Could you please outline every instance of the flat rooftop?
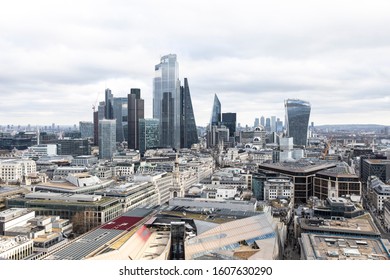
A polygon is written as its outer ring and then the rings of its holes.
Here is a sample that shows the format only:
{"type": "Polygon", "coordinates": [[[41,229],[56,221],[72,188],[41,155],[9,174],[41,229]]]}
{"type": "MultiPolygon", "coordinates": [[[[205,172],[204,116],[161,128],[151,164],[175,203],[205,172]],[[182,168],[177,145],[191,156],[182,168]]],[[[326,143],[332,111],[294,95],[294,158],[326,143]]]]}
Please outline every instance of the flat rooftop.
{"type": "Polygon", "coordinates": [[[329,235],[302,234],[301,243],[302,254],[304,254],[304,259],[309,260],[389,260],[390,256],[389,254],[390,244],[388,240],[367,238],[359,238],[329,235]]]}
{"type": "Polygon", "coordinates": [[[365,159],[365,161],[370,163],[373,164],[390,164],[390,160],[384,159],[365,159]]]}
{"type": "Polygon", "coordinates": [[[259,169],[265,168],[266,169],[271,169],[277,171],[304,173],[316,172],[324,169],[328,169],[334,167],[336,167],[336,164],[334,163],[314,162],[310,161],[299,161],[295,162],[290,162],[268,163],[263,163],[259,165],[259,169]]]}
{"type": "Polygon", "coordinates": [[[301,219],[300,223],[303,233],[305,230],[310,231],[319,231],[326,232],[350,234],[370,236],[380,236],[380,233],[368,214],[361,216],[358,218],[342,220],[333,220],[323,219],[324,224],[316,223],[316,219],[301,219]]]}

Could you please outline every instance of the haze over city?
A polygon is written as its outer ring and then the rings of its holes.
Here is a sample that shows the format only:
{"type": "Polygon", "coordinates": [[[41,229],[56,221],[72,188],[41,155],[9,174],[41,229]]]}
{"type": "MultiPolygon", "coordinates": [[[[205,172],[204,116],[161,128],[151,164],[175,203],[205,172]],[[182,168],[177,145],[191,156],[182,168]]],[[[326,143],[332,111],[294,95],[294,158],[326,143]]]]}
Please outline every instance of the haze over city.
{"type": "Polygon", "coordinates": [[[75,124],[81,121],[92,121],[92,106],[104,98],[104,90],[109,87],[116,96],[127,96],[131,88],[140,88],[145,102],[145,117],[151,117],[154,68],[161,56],[171,53],[177,54],[181,79],[188,78],[197,125],[204,126],[209,124],[214,93],[218,94],[224,112],[237,112],[237,123],[252,125],[255,118],[273,115],[284,118],[284,99],[297,98],[310,101],[312,109],[310,120],[316,124],[365,123],[389,125],[390,90],[389,77],[390,48],[388,6],[388,1],[363,1],[358,3],[350,1],[275,1],[216,1],[163,1],[91,1],[56,3],[49,1],[14,1],[5,3],[0,12],[0,59],[3,70],[0,75],[0,89],[2,100],[0,107],[1,124],[75,124]]]}

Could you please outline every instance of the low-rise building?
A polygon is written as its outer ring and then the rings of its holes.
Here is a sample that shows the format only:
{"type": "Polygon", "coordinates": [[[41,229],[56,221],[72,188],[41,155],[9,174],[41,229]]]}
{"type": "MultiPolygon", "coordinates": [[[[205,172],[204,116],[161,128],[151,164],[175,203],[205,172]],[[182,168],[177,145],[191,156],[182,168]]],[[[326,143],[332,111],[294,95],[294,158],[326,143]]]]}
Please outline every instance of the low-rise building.
{"type": "Polygon", "coordinates": [[[86,167],[92,166],[98,162],[98,158],[96,156],[92,155],[79,155],[81,156],[77,156],[72,159],[71,164],[73,166],[88,166],[86,167]]]}
{"type": "Polygon", "coordinates": [[[102,180],[95,176],[91,175],[87,173],[77,173],[75,174],[68,174],[66,178],[61,180],[51,181],[44,183],[40,183],[31,187],[31,191],[46,191],[60,193],[92,193],[95,191],[103,189],[112,185],[114,181],[112,180],[102,180]]]}
{"type": "Polygon", "coordinates": [[[274,179],[268,179],[264,184],[264,200],[266,201],[273,200],[279,198],[283,198],[294,199],[294,185],[291,181],[290,179],[284,179],[276,178],[274,179]]]}
{"type": "Polygon", "coordinates": [[[378,212],[382,212],[383,210],[383,206],[384,202],[388,199],[390,199],[390,184],[385,183],[381,181],[378,177],[374,176],[370,176],[367,182],[367,186],[368,196],[373,205],[378,212]]]}
{"type": "Polygon", "coordinates": [[[389,252],[390,244],[388,240],[386,239],[363,237],[357,237],[337,235],[327,235],[311,233],[305,233],[300,237],[301,259],[304,260],[389,260],[390,258],[389,252]]]}
{"type": "Polygon", "coordinates": [[[137,207],[146,206],[154,206],[159,205],[159,194],[158,190],[156,186],[153,182],[130,182],[118,186],[114,186],[94,193],[96,194],[108,197],[114,197],[119,199],[125,212],[133,209],[137,207]]]}
{"type": "Polygon", "coordinates": [[[150,182],[154,184],[158,191],[158,204],[160,205],[165,203],[169,201],[170,198],[175,196],[174,193],[171,193],[170,190],[173,186],[173,177],[171,173],[161,172],[145,172],[141,174],[139,173],[138,173],[134,175],[134,182],[150,182]]]}
{"type": "Polygon", "coordinates": [[[71,220],[75,227],[80,225],[85,226],[84,231],[107,222],[117,217],[123,213],[122,205],[117,198],[105,197],[98,195],[74,194],[57,193],[37,192],[27,194],[23,197],[19,198],[15,198],[7,200],[7,207],[27,208],[35,211],[38,215],[60,216],[63,219],[67,219],[71,220]]]}
{"type": "Polygon", "coordinates": [[[28,174],[36,173],[36,165],[35,161],[27,159],[8,159],[4,160],[0,160],[0,178],[3,182],[10,183],[19,183],[23,182],[25,176],[30,175],[28,174]]]}
{"type": "Polygon", "coordinates": [[[33,240],[25,236],[15,236],[17,237],[0,236],[0,259],[19,260],[25,259],[33,254],[33,240]]]}
{"type": "MultiPolygon", "coordinates": [[[[316,200],[312,208],[314,216],[316,216],[328,219],[353,218],[366,214],[362,206],[359,201],[352,202],[351,197],[348,199],[344,197],[335,197],[333,198],[328,198],[324,200],[316,200]]],[[[361,199],[358,196],[357,199],[361,199]]]]}
{"type": "Polygon", "coordinates": [[[373,221],[370,215],[366,214],[357,218],[350,219],[340,218],[336,219],[312,218],[301,218],[297,219],[295,231],[296,237],[300,237],[302,233],[329,234],[341,234],[345,236],[354,236],[376,238],[380,238],[381,234],[373,221]]]}
{"type": "Polygon", "coordinates": [[[169,200],[169,205],[172,206],[186,207],[206,209],[229,209],[233,211],[252,211],[252,212],[256,211],[257,205],[256,201],[226,200],[207,199],[199,198],[179,198],[177,197],[169,200]]]}

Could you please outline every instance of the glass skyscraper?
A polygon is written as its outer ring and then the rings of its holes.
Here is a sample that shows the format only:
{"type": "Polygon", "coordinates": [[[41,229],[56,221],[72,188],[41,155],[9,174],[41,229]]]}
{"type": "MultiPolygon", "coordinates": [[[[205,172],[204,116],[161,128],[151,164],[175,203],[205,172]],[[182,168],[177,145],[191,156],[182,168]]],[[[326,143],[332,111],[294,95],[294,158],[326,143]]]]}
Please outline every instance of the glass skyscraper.
{"type": "Polygon", "coordinates": [[[198,143],[198,138],[196,124],[192,104],[191,98],[190,91],[187,78],[184,78],[184,86],[181,86],[181,97],[180,95],[181,103],[181,139],[180,148],[191,148],[191,144],[198,143]]]}
{"type": "Polygon", "coordinates": [[[215,94],[214,98],[214,102],[213,105],[211,118],[210,122],[210,126],[217,125],[219,125],[221,122],[221,104],[216,94],[215,94]]]}
{"type": "Polygon", "coordinates": [[[144,101],[141,97],[140,89],[132,88],[130,93],[128,96],[128,148],[138,150],[139,148],[139,120],[144,118],[144,101]]]}
{"type": "Polygon", "coordinates": [[[229,130],[229,137],[233,137],[235,136],[236,128],[236,113],[222,113],[222,121],[223,125],[225,125],[229,130]]]}
{"type": "Polygon", "coordinates": [[[115,119],[111,120],[108,120],[104,119],[99,121],[99,158],[102,159],[111,159],[113,155],[116,150],[116,121],[115,119]]]}
{"type": "Polygon", "coordinates": [[[160,123],[161,131],[160,130],[161,137],[160,141],[162,146],[169,146],[175,148],[180,148],[180,92],[179,69],[176,54],[169,54],[161,57],[160,63],[155,66],[155,77],[153,81],[153,118],[159,119],[160,123]],[[165,130],[169,128],[169,132],[165,130]]]}
{"type": "Polygon", "coordinates": [[[112,99],[113,117],[116,121],[116,141],[119,142],[127,141],[128,139],[128,101],[127,97],[113,97],[112,99]]]}
{"type": "Polygon", "coordinates": [[[285,124],[287,132],[288,137],[293,137],[293,145],[306,146],[307,143],[308,129],[311,107],[309,102],[297,99],[286,99],[285,102],[285,115],[286,119],[285,124]]]}

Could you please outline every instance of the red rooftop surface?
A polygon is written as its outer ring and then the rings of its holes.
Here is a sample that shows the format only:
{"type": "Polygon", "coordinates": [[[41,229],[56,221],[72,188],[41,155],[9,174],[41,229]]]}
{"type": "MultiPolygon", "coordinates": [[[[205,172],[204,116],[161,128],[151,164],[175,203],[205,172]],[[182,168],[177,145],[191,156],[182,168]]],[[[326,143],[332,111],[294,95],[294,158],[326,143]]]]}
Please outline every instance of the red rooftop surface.
{"type": "Polygon", "coordinates": [[[142,217],[136,217],[122,216],[109,222],[101,227],[103,229],[108,229],[127,230],[131,230],[133,227],[135,225],[144,218],[142,217]]]}

